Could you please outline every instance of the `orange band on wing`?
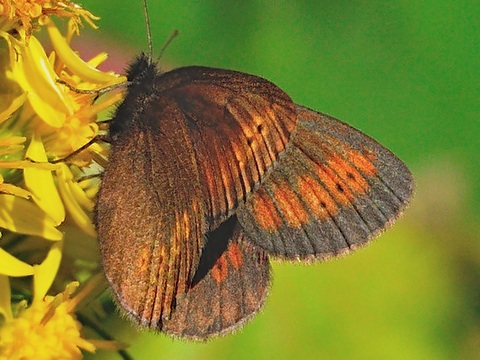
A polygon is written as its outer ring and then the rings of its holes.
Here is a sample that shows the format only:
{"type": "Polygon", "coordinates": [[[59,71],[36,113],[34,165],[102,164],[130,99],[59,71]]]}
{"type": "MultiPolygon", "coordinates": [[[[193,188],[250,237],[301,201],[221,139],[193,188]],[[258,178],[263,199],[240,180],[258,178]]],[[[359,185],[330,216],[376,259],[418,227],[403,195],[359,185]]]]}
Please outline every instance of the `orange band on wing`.
{"type": "Polygon", "coordinates": [[[231,243],[228,248],[227,250],[228,258],[230,261],[233,267],[237,270],[239,270],[243,262],[242,254],[241,249],[239,244],[235,243],[231,243]]]}
{"type": "Polygon", "coordinates": [[[369,159],[362,154],[356,151],[348,151],[345,155],[350,162],[358,169],[366,175],[370,177],[376,176],[378,172],[377,168],[376,168],[372,162],[377,158],[373,154],[369,154],[369,159]]]}
{"type": "Polygon", "coordinates": [[[297,228],[304,224],[308,223],[309,219],[308,214],[303,205],[295,193],[287,182],[283,182],[281,185],[277,185],[273,187],[273,194],[272,196],[275,200],[279,209],[278,209],[283,216],[288,226],[292,227],[297,228]]]}
{"type": "Polygon", "coordinates": [[[224,280],[225,280],[228,274],[228,269],[227,262],[224,256],[222,255],[217,261],[211,271],[212,273],[212,277],[219,283],[220,283],[224,280]]]}
{"type": "Polygon", "coordinates": [[[347,184],[355,194],[365,194],[369,186],[368,183],[362,175],[347,161],[339,155],[334,155],[327,160],[328,164],[347,184]]]}
{"type": "Polygon", "coordinates": [[[322,218],[330,216],[338,211],[338,206],[334,200],[321,184],[311,176],[303,177],[298,179],[298,186],[300,194],[309,208],[309,210],[313,212],[317,218],[322,218]]]}
{"type": "Polygon", "coordinates": [[[255,215],[255,218],[261,227],[268,231],[275,231],[282,225],[282,221],[275,207],[275,205],[271,197],[270,197],[265,193],[264,189],[259,189],[254,195],[252,200],[253,202],[253,211],[255,215]]]}

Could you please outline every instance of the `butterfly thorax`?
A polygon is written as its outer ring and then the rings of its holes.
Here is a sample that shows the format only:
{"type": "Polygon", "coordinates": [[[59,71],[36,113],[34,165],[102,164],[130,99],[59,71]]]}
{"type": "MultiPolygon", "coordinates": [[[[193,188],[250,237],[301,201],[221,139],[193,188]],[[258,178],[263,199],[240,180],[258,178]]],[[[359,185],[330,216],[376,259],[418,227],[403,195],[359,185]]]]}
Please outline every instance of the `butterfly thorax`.
{"type": "Polygon", "coordinates": [[[150,57],[143,53],[141,53],[130,66],[127,72],[128,90],[124,101],[118,107],[110,125],[110,136],[114,142],[121,134],[132,126],[139,124],[139,120],[147,108],[149,103],[158,98],[158,92],[155,92],[154,85],[161,73],[156,63],[151,61],[150,57]]]}

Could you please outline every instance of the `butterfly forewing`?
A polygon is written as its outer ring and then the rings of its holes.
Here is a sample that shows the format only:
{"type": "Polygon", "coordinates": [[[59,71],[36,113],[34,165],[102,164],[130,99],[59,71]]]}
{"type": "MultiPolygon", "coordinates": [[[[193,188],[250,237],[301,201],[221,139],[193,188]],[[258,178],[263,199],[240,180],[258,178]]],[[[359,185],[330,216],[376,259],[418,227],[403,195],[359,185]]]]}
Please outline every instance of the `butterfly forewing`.
{"type": "Polygon", "coordinates": [[[120,303],[130,316],[143,325],[153,328],[161,328],[163,320],[168,319],[175,306],[176,298],[187,290],[197,266],[207,227],[201,189],[197,175],[198,171],[191,142],[187,130],[178,119],[177,109],[165,103],[161,110],[151,109],[144,114],[141,124],[134,123],[120,135],[112,145],[108,168],[104,174],[96,211],[96,220],[104,270],[120,303]],[[165,117],[166,121],[158,122],[159,117],[165,117]]]}
{"type": "Polygon", "coordinates": [[[413,189],[413,180],[411,174],[404,164],[388,150],[366,135],[335,119],[297,105],[299,122],[291,143],[271,175],[248,202],[238,210],[238,218],[248,237],[271,255],[289,259],[315,258],[324,259],[343,253],[366,243],[397,218],[410,199],[413,189]]]}
{"type": "Polygon", "coordinates": [[[284,151],[297,122],[297,117],[293,102],[285,93],[272,83],[258,77],[233,71],[200,67],[188,67],[175,70],[159,78],[161,96],[177,106],[190,133],[199,169],[203,194],[210,217],[211,228],[214,228],[231,215],[239,204],[243,202],[262,181],[274,165],[280,153],[284,151]]]}

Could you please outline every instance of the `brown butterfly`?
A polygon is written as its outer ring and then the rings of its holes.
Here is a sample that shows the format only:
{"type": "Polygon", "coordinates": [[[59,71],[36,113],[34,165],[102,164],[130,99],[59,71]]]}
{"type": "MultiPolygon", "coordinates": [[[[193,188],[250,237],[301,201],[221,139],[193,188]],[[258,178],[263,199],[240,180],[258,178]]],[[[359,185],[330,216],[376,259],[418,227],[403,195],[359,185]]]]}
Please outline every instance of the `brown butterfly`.
{"type": "Polygon", "coordinates": [[[185,67],[162,74],[148,56],[140,55],[128,72],[129,86],[125,100],[118,108],[110,126],[111,154],[99,194],[95,218],[105,272],[120,308],[137,324],[181,338],[202,339],[233,331],[254,315],[264,302],[270,281],[269,257],[291,260],[325,260],[363,246],[387,227],[398,217],[412,196],[413,178],[406,166],[388,150],[369,137],[338,120],[296,104],[276,85],[259,77],[234,71],[201,67],[185,67]]]}

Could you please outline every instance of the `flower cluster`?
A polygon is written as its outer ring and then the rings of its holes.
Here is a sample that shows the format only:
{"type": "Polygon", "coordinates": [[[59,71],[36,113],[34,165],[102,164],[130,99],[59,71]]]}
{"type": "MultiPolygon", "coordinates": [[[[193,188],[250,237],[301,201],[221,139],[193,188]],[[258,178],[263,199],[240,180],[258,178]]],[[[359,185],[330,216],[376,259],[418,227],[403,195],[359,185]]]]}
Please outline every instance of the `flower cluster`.
{"type": "MultiPolygon", "coordinates": [[[[78,149],[82,149],[100,133],[105,130],[98,121],[99,115],[121,99],[122,93],[111,92],[99,97],[99,90],[124,82],[125,78],[116,74],[99,71],[96,67],[106,59],[106,54],[102,53],[86,62],[70,47],[71,38],[79,33],[83,21],[94,27],[94,15],[69,1],[27,0],[8,0],[0,2],[0,227],[2,231],[0,241],[0,359],[21,358],[81,358],[81,349],[94,351],[98,342],[86,340],[81,337],[81,325],[75,318],[74,311],[78,296],[71,297],[76,285],[75,266],[69,266],[62,270],[61,259],[69,255],[66,244],[95,238],[95,230],[91,220],[93,201],[100,181],[94,175],[106,159],[108,149],[100,143],[94,142],[77,154],[78,149]],[[46,31],[49,41],[47,47],[53,49],[48,54],[35,34],[46,31]],[[45,296],[54,282],[66,289],[54,297],[45,296]],[[67,23],[64,36],[51,18],[57,18],[67,23]],[[33,292],[28,282],[24,277],[33,277],[33,292]],[[12,297],[19,300],[12,303],[12,297]]],[[[89,248],[85,243],[76,248],[89,248]]]]}

